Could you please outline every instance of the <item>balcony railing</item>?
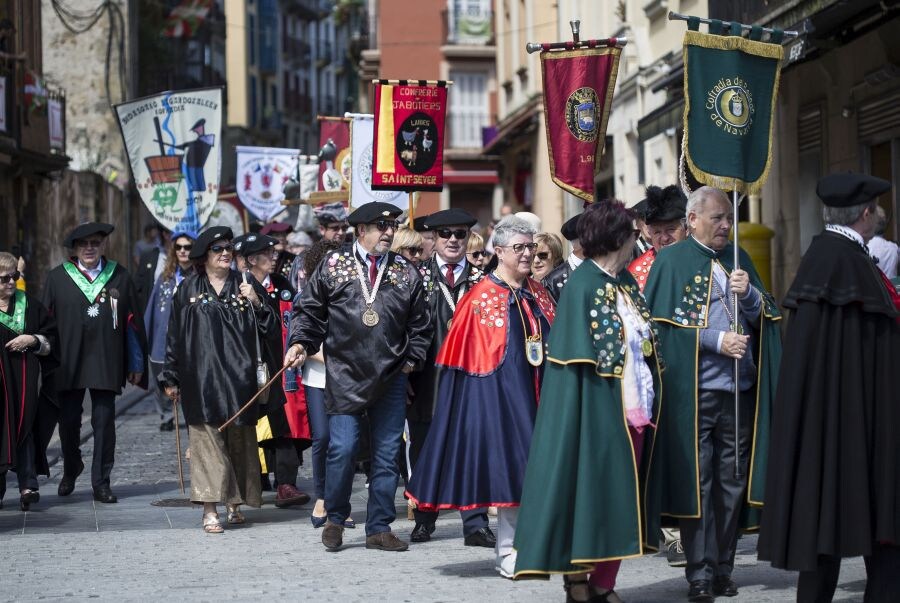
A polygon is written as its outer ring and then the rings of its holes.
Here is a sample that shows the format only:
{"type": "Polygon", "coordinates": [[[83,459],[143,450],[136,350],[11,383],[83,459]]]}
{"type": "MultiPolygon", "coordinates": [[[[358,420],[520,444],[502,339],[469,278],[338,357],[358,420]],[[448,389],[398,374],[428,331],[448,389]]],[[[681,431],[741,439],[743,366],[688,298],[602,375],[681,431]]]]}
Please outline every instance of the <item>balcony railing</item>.
{"type": "Polygon", "coordinates": [[[446,12],[446,34],[445,38],[447,44],[469,45],[483,45],[491,43],[494,37],[494,30],[493,13],[491,9],[489,0],[481,0],[481,2],[475,2],[471,0],[449,0],[446,12]]]}

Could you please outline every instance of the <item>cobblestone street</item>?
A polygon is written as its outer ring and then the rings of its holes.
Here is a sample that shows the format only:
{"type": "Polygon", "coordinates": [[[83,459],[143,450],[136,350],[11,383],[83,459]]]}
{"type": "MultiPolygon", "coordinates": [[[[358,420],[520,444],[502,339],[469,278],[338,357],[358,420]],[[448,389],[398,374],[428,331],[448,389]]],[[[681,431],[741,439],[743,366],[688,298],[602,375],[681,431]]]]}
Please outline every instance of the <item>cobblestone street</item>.
{"type": "MultiPolygon", "coordinates": [[[[338,554],[326,553],[320,542],[321,531],[312,529],[308,519],[312,504],[292,509],[276,509],[268,491],[262,509],[247,509],[248,525],[227,529],[224,535],[205,535],[200,528],[200,508],[152,506],[152,501],[183,498],[178,489],[173,432],[160,432],[152,402],[132,390],[119,399],[118,442],[112,489],[119,497],[119,504],[105,505],[92,502],[88,466],[70,498],[55,495],[62,463],[53,465],[50,480],[41,479],[42,500],[27,513],[19,512],[14,475],[10,475],[7,496],[0,514],[0,538],[6,567],[0,599],[12,601],[66,599],[219,601],[224,600],[393,601],[427,602],[472,601],[564,601],[561,580],[510,582],[499,577],[493,568],[493,550],[463,546],[459,514],[443,514],[432,541],[399,554],[365,550],[364,519],[366,492],[362,476],[356,476],[352,512],[360,527],[345,532],[345,549],[338,554]]],[[[629,603],[685,601],[686,583],[681,570],[668,567],[661,555],[623,562],[617,591],[629,603]]],[[[739,543],[735,577],[742,591],[732,602],[792,601],[796,576],[756,562],[754,536],[739,543]]],[[[865,575],[861,559],[845,560],[835,601],[862,601],[865,575]]],[[[393,527],[406,540],[414,524],[406,520],[405,504],[398,489],[398,518],[393,527]]],[[[298,485],[305,492],[312,492],[308,455],[298,485]]],[[[88,465],[91,451],[89,439],[82,449],[88,465]]],[[[187,447],[186,431],[182,429],[182,447],[187,447]]]]}

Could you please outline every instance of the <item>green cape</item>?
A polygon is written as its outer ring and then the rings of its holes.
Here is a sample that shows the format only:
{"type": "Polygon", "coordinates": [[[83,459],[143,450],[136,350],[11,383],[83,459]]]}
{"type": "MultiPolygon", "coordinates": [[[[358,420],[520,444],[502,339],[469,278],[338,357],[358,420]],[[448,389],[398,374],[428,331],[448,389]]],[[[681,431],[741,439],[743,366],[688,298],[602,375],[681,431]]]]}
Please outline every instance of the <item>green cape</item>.
{"type": "MultiPolygon", "coordinates": [[[[695,518],[700,517],[700,503],[697,422],[699,333],[706,325],[709,304],[713,263],[718,261],[729,275],[733,267],[733,247],[731,243],[717,253],[700,245],[692,237],[660,250],[648,277],[644,293],[660,332],[661,350],[667,362],[663,380],[666,412],[660,418],[657,442],[661,466],[661,511],[664,516],[695,518]]],[[[771,404],[774,397],[781,354],[781,338],[777,322],[782,317],[772,297],[765,289],[749,255],[740,249],[740,267],[748,273],[752,285],[761,293],[763,302],[759,331],[755,333],[755,354],[757,369],[757,400],[741,400],[755,405],[754,428],[748,476],[747,502],[756,508],[763,505],[771,416],[771,404]]],[[[743,528],[755,527],[759,518],[745,513],[743,528]]]]}
{"type": "MultiPolygon", "coordinates": [[[[588,259],[572,273],[562,293],[550,338],[539,407],[529,454],[515,537],[517,553],[516,574],[576,573],[592,567],[595,562],[643,555],[648,543],[658,542],[658,506],[653,495],[647,495],[653,469],[655,428],[646,426],[641,466],[637,468],[622,398],[623,337],[621,322],[616,311],[616,296],[627,292],[640,312],[649,320],[650,313],[632,276],[625,269],[613,280],[588,259]]],[[[658,421],[660,392],[658,357],[655,352],[649,360],[656,392],[652,422],[658,421]]],[[[658,489],[651,486],[649,491],[658,495],[658,489]]],[[[659,342],[654,334],[654,351],[659,342]]]]}

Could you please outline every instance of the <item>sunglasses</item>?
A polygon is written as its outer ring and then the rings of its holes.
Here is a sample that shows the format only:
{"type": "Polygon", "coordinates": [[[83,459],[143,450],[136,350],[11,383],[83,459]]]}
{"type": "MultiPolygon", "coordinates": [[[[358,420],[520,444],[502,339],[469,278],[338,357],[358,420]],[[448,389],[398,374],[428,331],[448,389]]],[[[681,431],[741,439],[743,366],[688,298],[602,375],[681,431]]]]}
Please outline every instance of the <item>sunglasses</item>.
{"type": "Polygon", "coordinates": [[[373,223],[380,232],[384,232],[390,228],[396,231],[399,227],[399,222],[395,220],[380,220],[373,223]]]}
{"type": "Polygon", "coordinates": [[[325,226],[325,231],[336,232],[343,231],[347,230],[348,226],[349,225],[345,222],[341,223],[335,223],[325,226]]]}
{"type": "Polygon", "coordinates": [[[91,240],[82,240],[76,241],[76,246],[83,248],[98,248],[102,245],[103,241],[102,239],[93,239],[91,240]]]}
{"type": "Polygon", "coordinates": [[[512,249],[515,255],[521,255],[526,249],[534,253],[538,245],[537,243],[519,243],[511,246],[500,246],[512,249]]]}
{"type": "Polygon", "coordinates": [[[7,275],[0,275],[0,283],[4,283],[15,282],[20,278],[20,272],[16,271],[12,273],[7,275]]]}
{"type": "Polygon", "coordinates": [[[482,257],[487,255],[486,252],[482,251],[474,251],[469,253],[474,259],[478,259],[482,257]]]}
{"type": "Polygon", "coordinates": [[[401,248],[409,252],[413,256],[422,254],[424,252],[424,248],[422,247],[413,247],[410,246],[401,248]]]}
{"type": "Polygon", "coordinates": [[[438,236],[443,239],[450,239],[452,235],[458,240],[464,240],[468,235],[468,230],[464,229],[458,229],[454,230],[448,229],[438,229],[437,232],[438,236]]]}
{"type": "Polygon", "coordinates": [[[234,245],[230,243],[225,244],[216,244],[209,247],[209,250],[216,254],[220,254],[224,252],[230,252],[234,249],[234,245]]]}
{"type": "Polygon", "coordinates": [[[538,252],[535,257],[539,260],[542,261],[546,261],[548,260],[550,256],[550,252],[538,252]]]}
{"type": "Polygon", "coordinates": [[[193,244],[174,244],[174,247],[175,251],[191,251],[193,247],[193,244]]]}

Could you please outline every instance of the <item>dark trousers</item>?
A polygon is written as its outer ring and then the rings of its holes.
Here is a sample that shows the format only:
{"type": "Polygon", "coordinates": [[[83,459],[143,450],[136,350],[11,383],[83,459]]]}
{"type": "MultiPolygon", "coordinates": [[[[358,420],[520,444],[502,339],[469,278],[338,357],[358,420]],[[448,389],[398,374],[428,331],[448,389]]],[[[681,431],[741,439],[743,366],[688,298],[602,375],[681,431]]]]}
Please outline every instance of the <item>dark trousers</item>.
{"type": "Polygon", "coordinates": [[[324,389],[317,388],[309,386],[305,386],[308,414],[312,438],[311,453],[314,490],[316,499],[324,499],[326,463],[326,458],[330,437],[328,416],[326,412],[324,398],[324,389]]]}
{"type": "MultiPolygon", "coordinates": [[[[409,458],[410,464],[414,469],[428,433],[431,422],[408,421],[410,440],[409,458]]],[[[464,537],[489,526],[489,520],[484,508],[460,511],[463,522],[463,529],[464,537]]],[[[438,512],[427,512],[414,509],[415,520],[417,524],[434,525],[438,516],[438,512]]]]}
{"type": "MultiPolygon", "coordinates": [[[[873,547],[872,554],[864,558],[867,575],[867,581],[864,598],[864,603],[888,603],[900,601],[900,546],[881,545],[876,543],[873,547]]],[[[816,570],[800,572],[797,589],[797,603],[830,603],[833,598],[838,580],[841,563],[841,557],[821,555],[818,559],[818,566],[816,570]]]]}
{"type": "Polygon", "coordinates": [[[755,399],[755,389],[741,393],[739,447],[742,478],[735,478],[735,427],[734,394],[730,392],[699,390],[698,437],[701,518],[695,519],[680,519],[682,542],[687,561],[686,574],[687,581],[710,580],[717,576],[728,577],[732,572],[738,536],[739,521],[747,480],[747,469],[752,429],[753,406],[755,399]]]}
{"type": "MultiPolygon", "coordinates": [[[[110,485],[110,476],[114,463],[116,438],[115,429],[115,393],[107,390],[89,389],[92,405],[91,424],[93,431],[94,444],[91,474],[91,482],[94,489],[110,485]]],[[[80,434],[85,389],[58,391],[58,399],[60,407],[59,428],[60,441],[64,462],[64,473],[68,475],[76,474],[81,461],[80,434]]]]}
{"type": "Polygon", "coordinates": [[[28,433],[17,446],[17,453],[15,470],[17,475],[17,480],[20,491],[24,489],[38,490],[39,486],[36,474],[35,463],[35,447],[34,438],[32,433],[28,433]]]}
{"type": "Polygon", "coordinates": [[[300,463],[300,453],[298,450],[297,441],[293,439],[284,437],[275,438],[274,445],[274,458],[275,456],[274,468],[275,480],[280,485],[285,484],[296,486],[297,475],[300,463]]]}

